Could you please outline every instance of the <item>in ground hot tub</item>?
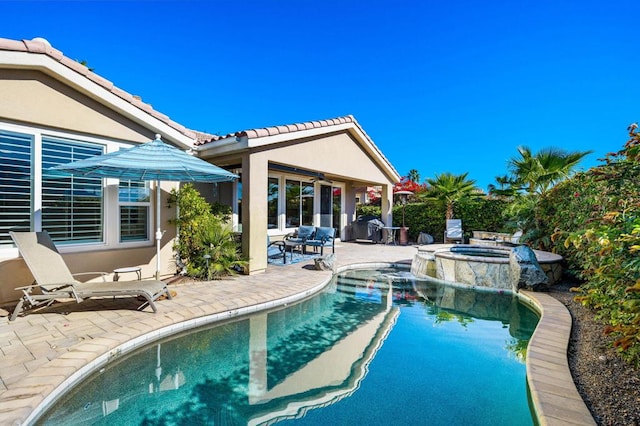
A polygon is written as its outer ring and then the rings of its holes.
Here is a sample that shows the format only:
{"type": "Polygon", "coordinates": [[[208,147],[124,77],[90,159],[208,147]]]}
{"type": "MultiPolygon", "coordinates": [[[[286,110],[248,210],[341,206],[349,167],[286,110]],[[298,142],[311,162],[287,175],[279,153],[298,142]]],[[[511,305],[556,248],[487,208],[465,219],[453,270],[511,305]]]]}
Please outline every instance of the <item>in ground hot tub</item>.
{"type": "MultiPolygon", "coordinates": [[[[499,290],[512,290],[512,282],[510,261],[511,247],[504,246],[460,245],[421,246],[412,263],[412,273],[417,276],[429,276],[446,281],[499,290]]],[[[563,257],[547,252],[534,250],[538,263],[547,276],[549,284],[553,284],[561,278],[562,272],[561,262],[563,257]]]]}
{"type": "Polygon", "coordinates": [[[442,250],[435,251],[434,256],[437,278],[449,281],[483,287],[491,287],[497,289],[511,290],[512,286],[510,277],[509,248],[476,246],[470,245],[458,245],[442,250]]]}

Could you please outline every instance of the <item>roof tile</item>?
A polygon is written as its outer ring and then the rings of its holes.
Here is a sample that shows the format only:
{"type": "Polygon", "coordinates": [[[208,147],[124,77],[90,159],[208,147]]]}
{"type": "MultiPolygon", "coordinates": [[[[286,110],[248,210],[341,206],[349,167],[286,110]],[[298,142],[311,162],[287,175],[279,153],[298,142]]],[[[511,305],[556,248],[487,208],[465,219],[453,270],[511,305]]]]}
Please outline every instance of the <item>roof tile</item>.
{"type": "Polygon", "coordinates": [[[27,51],[27,47],[22,41],[0,38],[0,50],[15,51],[27,51]]]}
{"type": "Polygon", "coordinates": [[[69,58],[63,56],[63,57],[59,59],[59,62],[67,67],[80,74],[84,76],[88,75],[90,71],[89,68],[82,64],[76,61],[69,58]]]}
{"type": "Polygon", "coordinates": [[[247,137],[252,137],[249,135],[253,134],[257,135],[254,137],[260,137],[267,136],[270,134],[268,130],[269,129],[263,128],[261,129],[255,129],[247,131],[245,131],[247,135],[247,137]]]}
{"type": "Polygon", "coordinates": [[[331,119],[283,125],[274,126],[247,130],[228,134],[224,136],[210,135],[200,132],[195,132],[198,136],[196,145],[202,145],[210,142],[214,142],[221,139],[232,137],[241,137],[245,136],[249,138],[257,138],[271,136],[299,131],[308,130],[342,124],[349,123],[353,123],[366,135],[352,115],[340,117],[331,119]]]}
{"type": "Polygon", "coordinates": [[[45,43],[35,40],[23,40],[24,45],[25,45],[28,52],[33,53],[39,53],[48,54],[49,46],[48,47],[45,43]]]}
{"type": "Polygon", "coordinates": [[[111,92],[114,85],[112,82],[90,71],[87,75],[87,78],[96,83],[100,85],[107,90],[111,92]]]}
{"type": "Polygon", "coordinates": [[[271,136],[279,134],[277,127],[268,127],[266,129],[269,135],[271,135],[271,136]]]}
{"type": "Polygon", "coordinates": [[[228,134],[224,136],[207,135],[203,133],[193,132],[198,134],[198,139],[195,145],[203,145],[210,142],[214,142],[218,140],[233,137],[246,137],[250,139],[276,135],[282,133],[292,133],[296,131],[300,131],[349,123],[353,123],[356,128],[363,134],[365,138],[371,142],[373,147],[384,160],[390,165],[390,163],[357,121],[352,114],[327,120],[311,121],[287,125],[283,125],[264,128],[252,129],[228,134]]]}
{"type": "Polygon", "coordinates": [[[133,103],[134,97],[129,93],[124,91],[116,86],[111,87],[111,92],[115,95],[130,103],[133,103]]]}

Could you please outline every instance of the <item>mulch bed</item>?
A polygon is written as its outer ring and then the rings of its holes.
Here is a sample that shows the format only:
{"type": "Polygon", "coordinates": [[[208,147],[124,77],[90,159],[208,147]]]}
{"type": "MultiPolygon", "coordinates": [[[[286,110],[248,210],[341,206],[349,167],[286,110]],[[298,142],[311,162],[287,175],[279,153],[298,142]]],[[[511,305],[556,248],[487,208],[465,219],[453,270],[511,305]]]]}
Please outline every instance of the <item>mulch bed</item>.
{"type": "Polygon", "coordinates": [[[612,339],[603,333],[604,325],[594,319],[594,313],[589,309],[574,301],[575,294],[568,290],[575,284],[561,283],[552,287],[550,294],[564,304],[569,310],[573,319],[573,326],[568,351],[568,361],[577,388],[598,425],[633,425],[640,426],[640,370],[622,360],[611,346],[612,339]]]}

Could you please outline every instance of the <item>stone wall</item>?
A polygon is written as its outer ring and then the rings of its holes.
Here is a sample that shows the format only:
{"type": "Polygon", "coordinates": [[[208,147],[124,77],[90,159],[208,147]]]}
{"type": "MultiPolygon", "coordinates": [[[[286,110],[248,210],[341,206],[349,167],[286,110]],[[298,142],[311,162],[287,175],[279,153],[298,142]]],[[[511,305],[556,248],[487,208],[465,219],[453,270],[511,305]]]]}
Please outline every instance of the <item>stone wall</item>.
{"type": "MultiPolygon", "coordinates": [[[[440,248],[430,245],[420,248],[412,261],[411,272],[415,277],[431,277],[447,281],[473,286],[490,288],[498,290],[510,290],[512,282],[509,261],[510,248],[504,247],[499,248],[487,247],[488,251],[502,251],[506,254],[502,257],[489,257],[471,256],[451,252],[448,245],[440,248]]],[[[534,251],[541,269],[547,276],[550,285],[559,281],[562,276],[562,257],[546,252],[534,251]]],[[[459,245],[455,249],[461,249],[464,247],[459,245]]]]}

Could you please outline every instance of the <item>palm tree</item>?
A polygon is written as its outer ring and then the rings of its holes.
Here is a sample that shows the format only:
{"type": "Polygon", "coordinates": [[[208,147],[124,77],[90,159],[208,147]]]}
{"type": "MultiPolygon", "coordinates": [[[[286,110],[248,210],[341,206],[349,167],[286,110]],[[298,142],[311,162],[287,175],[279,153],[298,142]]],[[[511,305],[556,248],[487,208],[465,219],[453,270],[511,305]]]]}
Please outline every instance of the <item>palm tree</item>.
{"type": "Polygon", "coordinates": [[[507,214],[512,225],[523,232],[523,240],[538,245],[549,236],[541,236],[539,230],[544,228],[539,222],[536,213],[536,207],[540,198],[545,196],[556,184],[570,176],[579,162],[593,151],[583,151],[569,152],[556,148],[545,148],[534,154],[525,146],[519,146],[518,150],[519,156],[509,159],[508,164],[510,172],[509,178],[515,198],[507,210],[507,214]]]}
{"type": "Polygon", "coordinates": [[[419,171],[415,169],[411,169],[408,173],[408,179],[413,182],[415,183],[419,183],[420,179],[420,175],[419,171]]]}
{"type": "Polygon", "coordinates": [[[427,183],[431,186],[426,196],[430,198],[435,198],[440,200],[446,204],[446,212],[445,219],[453,219],[453,208],[455,203],[461,199],[470,196],[477,191],[475,184],[475,180],[467,179],[468,173],[456,175],[446,172],[435,176],[434,179],[427,178],[427,183]]]}
{"type": "Polygon", "coordinates": [[[582,159],[594,151],[581,151],[569,152],[553,147],[541,149],[538,153],[532,154],[530,148],[521,145],[518,149],[519,157],[512,158],[507,162],[511,173],[511,179],[516,190],[523,190],[530,194],[544,194],[556,184],[571,175],[575,168],[582,159]]]}
{"type": "Polygon", "coordinates": [[[489,194],[494,196],[503,197],[510,197],[514,195],[516,191],[514,188],[514,183],[512,180],[512,178],[507,175],[495,176],[496,184],[488,184],[489,194]]]}

